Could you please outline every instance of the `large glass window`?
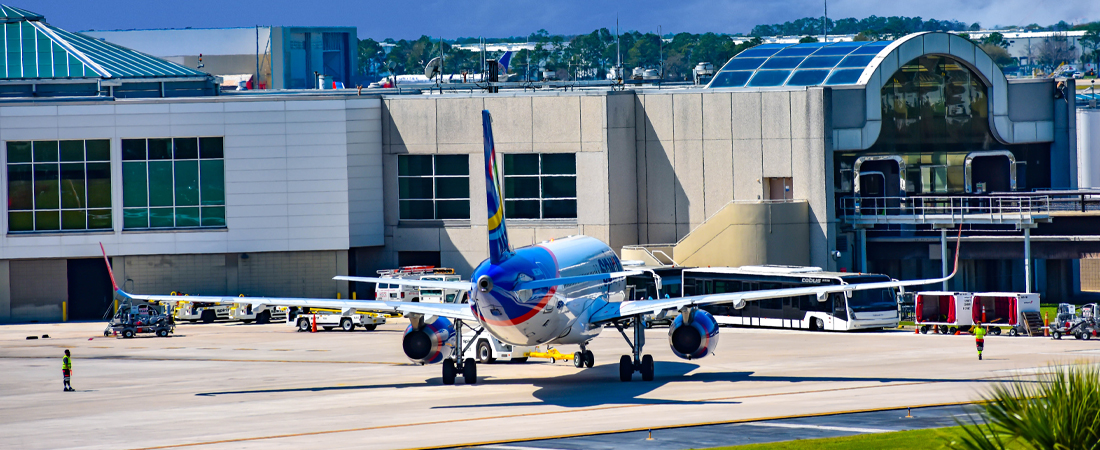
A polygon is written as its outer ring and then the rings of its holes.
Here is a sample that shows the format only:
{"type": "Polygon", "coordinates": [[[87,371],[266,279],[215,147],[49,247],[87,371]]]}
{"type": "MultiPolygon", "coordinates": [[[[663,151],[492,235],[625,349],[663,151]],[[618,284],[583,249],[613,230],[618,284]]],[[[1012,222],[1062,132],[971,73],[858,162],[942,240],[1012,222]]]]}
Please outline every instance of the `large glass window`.
{"type": "Polygon", "coordinates": [[[468,155],[398,155],[399,204],[401,220],[425,220],[470,219],[469,164],[468,155]]]}
{"type": "Polygon", "coordinates": [[[504,195],[507,219],[575,219],[577,215],[576,182],[576,154],[556,154],[504,154],[504,195]]]}
{"type": "Polygon", "coordinates": [[[59,141],[7,141],[8,196],[9,232],[17,232],[112,229],[111,195],[110,140],[63,140],[59,141]]]}
{"type": "Polygon", "coordinates": [[[123,170],[123,195],[124,229],[226,227],[223,137],[192,137],[184,138],[122,139],[123,170]]]}

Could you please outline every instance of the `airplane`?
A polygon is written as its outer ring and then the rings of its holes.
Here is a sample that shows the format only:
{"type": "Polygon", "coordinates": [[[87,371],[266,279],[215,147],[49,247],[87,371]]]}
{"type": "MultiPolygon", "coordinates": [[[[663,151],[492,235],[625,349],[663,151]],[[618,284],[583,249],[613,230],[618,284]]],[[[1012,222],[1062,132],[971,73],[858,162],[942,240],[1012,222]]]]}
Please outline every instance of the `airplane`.
{"type": "MultiPolygon", "coordinates": [[[[391,88],[394,87],[394,77],[396,77],[397,87],[408,87],[434,85],[438,83],[478,83],[483,81],[484,73],[460,73],[456,74],[438,74],[439,80],[418,74],[392,75],[383,78],[376,83],[372,83],[371,87],[391,88]]],[[[505,51],[498,61],[500,78],[504,82],[508,77],[507,73],[513,53],[512,51],[505,51]]]]}
{"type": "MultiPolygon", "coordinates": [[[[335,280],[406,285],[423,288],[468,290],[469,304],[438,304],[384,301],[288,298],[188,296],[187,301],[217,303],[252,302],[254,309],[263,306],[286,306],[340,309],[345,315],[360,311],[403,313],[410,321],[402,339],[402,350],[411,361],[422,364],[442,363],[443,384],[454,384],[460,373],[467,385],[477,383],[476,361],[459,357],[484,332],[507,344],[527,346],[551,344],[580,346],[574,357],[577,368],[594,366],[594,355],[586,346],[608,325],[613,326],[627,342],[632,354],[619,357],[620,381],[630,381],[636,371],[644,382],[654,380],[654,359],[645,352],[644,316],[680,311],[671,324],[668,339],[673,354],[687,360],[703,358],[713,353],[718,343],[719,327],[714,317],[701,306],[728,303],[739,309],[748,301],[812,295],[823,302],[833,293],[851,296],[854,291],[893,288],[940,283],[955,277],[958,267],[958,244],[953,272],[945,278],[792,288],[712,294],[650,300],[624,300],[625,277],[642,272],[625,270],[615,252],[600,240],[586,236],[573,236],[513,249],[508,239],[490,112],[482,111],[484,142],[489,257],[477,266],[470,281],[447,281],[345,276],[334,276],[335,280]],[[472,339],[463,339],[463,326],[475,333],[472,339]],[[633,327],[633,340],[625,330],[633,327]]],[[[181,301],[179,296],[129,294],[120,290],[110,273],[116,294],[133,299],[170,302],[181,301]]]]}

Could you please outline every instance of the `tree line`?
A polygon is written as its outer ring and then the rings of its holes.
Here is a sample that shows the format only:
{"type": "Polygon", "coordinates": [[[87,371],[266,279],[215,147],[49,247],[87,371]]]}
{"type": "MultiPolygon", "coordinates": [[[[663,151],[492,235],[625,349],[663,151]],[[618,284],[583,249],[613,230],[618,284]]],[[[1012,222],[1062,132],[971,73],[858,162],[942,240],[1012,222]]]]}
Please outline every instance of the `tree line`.
{"type": "MultiPolygon", "coordinates": [[[[587,34],[570,35],[552,34],[543,29],[527,35],[484,39],[486,43],[532,43],[534,50],[519,50],[513,56],[509,71],[513,80],[539,80],[551,72],[557,80],[588,79],[604,79],[609,70],[620,61],[627,70],[636,67],[658,69],[665,81],[691,80],[693,68],[700,62],[709,62],[718,67],[743,50],[759,44],[765,36],[804,36],[802,42],[815,42],[822,31],[823,18],[808,17],[780,24],[756,25],[748,35],[715,33],[657,33],[630,31],[618,35],[604,27],[587,34]]],[[[482,67],[481,53],[457,46],[477,44],[481,38],[442,39],[436,37],[422,36],[416,40],[360,39],[358,47],[359,72],[369,80],[392,74],[420,74],[429,60],[443,53],[445,73],[479,73],[482,67]]],[[[967,38],[966,32],[981,29],[980,23],[967,24],[959,21],[894,16],[890,17],[871,16],[863,19],[829,19],[825,25],[830,34],[856,34],[855,40],[896,39],[910,33],[924,31],[954,31],[967,38]]],[[[1033,24],[1023,27],[1031,31],[1084,29],[1089,31],[1081,41],[1084,61],[1100,59],[1100,22],[1071,26],[1063,21],[1046,27],[1033,24]]],[[[976,42],[1001,66],[1016,64],[1007,51],[1008,43],[1000,32],[976,42]]],[[[1074,51],[1055,37],[1046,53],[1035,56],[1040,60],[1057,60],[1074,51]]],[[[485,57],[496,58],[500,54],[490,54],[485,57]]]]}

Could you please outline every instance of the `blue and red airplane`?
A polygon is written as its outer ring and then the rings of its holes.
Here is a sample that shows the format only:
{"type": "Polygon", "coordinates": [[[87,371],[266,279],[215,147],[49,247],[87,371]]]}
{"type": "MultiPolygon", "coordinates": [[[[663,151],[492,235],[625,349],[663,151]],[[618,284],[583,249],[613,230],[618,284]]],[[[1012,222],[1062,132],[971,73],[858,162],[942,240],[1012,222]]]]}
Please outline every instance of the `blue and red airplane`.
{"type": "MultiPolygon", "coordinates": [[[[719,327],[713,316],[699,307],[727,303],[739,309],[748,301],[811,295],[824,302],[833,292],[850,296],[853,291],[915,286],[938,283],[951,279],[957,270],[958,249],[956,245],[955,270],[945,278],[791,288],[632,301],[624,300],[625,276],[642,273],[625,270],[615,252],[601,240],[586,236],[572,236],[515,249],[509,244],[489,111],[483,111],[484,151],[487,202],[489,258],[478,265],[469,281],[438,281],[347,276],[335,276],[336,280],[407,285],[423,288],[468,290],[469,304],[448,304],[295,298],[255,298],[196,296],[185,297],[190,302],[227,303],[251,302],[254,309],[266,306],[286,306],[341,309],[345,315],[359,311],[403,313],[410,321],[402,341],[403,350],[412,361],[425,364],[443,362],[443,384],[453,384],[460,373],[467,384],[477,383],[476,361],[462,358],[464,325],[478,334],[485,332],[508,344],[523,346],[550,344],[580,346],[573,359],[577,367],[593,367],[594,356],[587,346],[609,323],[619,330],[633,352],[620,358],[620,380],[629,382],[637,371],[646,382],[654,378],[653,356],[644,353],[645,337],[643,324],[647,315],[679,311],[670,328],[668,339],[673,353],[682,359],[698,359],[712,354],[718,343],[719,327]],[[633,340],[624,330],[632,326],[633,340]]],[[[181,297],[161,295],[136,295],[119,290],[115,284],[116,293],[124,298],[164,302],[179,302],[181,297]]]]}

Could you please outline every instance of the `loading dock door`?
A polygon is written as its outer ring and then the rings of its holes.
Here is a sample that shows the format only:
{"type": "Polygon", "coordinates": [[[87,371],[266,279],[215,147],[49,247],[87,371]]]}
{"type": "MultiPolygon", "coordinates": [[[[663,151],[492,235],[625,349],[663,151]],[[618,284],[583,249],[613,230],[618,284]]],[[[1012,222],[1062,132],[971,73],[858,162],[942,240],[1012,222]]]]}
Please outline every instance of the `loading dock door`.
{"type": "Polygon", "coordinates": [[[113,291],[106,265],[100,257],[90,259],[71,259],[67,261],[68,283],[68,320],[101,320],[112,306],[113,302],[113,291]]]}

